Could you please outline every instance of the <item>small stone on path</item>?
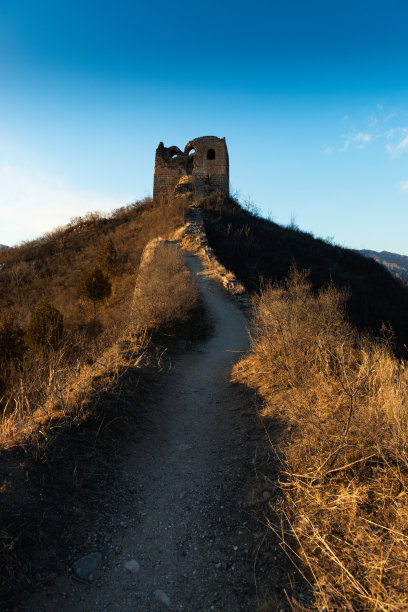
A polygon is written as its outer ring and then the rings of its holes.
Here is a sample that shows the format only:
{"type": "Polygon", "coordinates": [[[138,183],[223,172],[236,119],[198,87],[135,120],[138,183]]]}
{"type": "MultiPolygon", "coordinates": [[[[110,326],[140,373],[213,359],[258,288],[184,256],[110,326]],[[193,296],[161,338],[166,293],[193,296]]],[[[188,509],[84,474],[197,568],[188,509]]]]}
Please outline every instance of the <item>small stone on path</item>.
{"type": "Polygon", "coordinates": [[[136,560],[132,559],[134,560],[127,561],[124,565],[126,569],[130,572],[134,574],[137,574],[139,571],[140,567],[139,563],[136,560]]]}
{"type": "Polygon", "coordinates": [[[170,597],[161,589],[156,589],[153,594],[156,600],[161,603],[168,607],[170,606],[170,597]]]}
{"type": "Polygon", "coordinates": [[[94,571],[98,568],[102,561],[102,554],[98,552],[93,552],[83,557],[77,561],[73,564],[72,569],[74,575],[77,579],[85,581],[89,581],[93,579],[93,575],[94,571]]]}

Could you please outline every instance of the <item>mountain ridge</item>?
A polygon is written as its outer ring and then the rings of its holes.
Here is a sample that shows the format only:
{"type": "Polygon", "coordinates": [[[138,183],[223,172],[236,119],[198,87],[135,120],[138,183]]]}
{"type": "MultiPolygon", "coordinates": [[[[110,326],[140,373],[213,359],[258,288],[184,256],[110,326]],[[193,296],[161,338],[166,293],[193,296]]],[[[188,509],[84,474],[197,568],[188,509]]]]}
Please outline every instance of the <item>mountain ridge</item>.
{"type": "Polygon", "coordinates": [[[358,250],[359,253],[366,257],[373,259],[385,267],[390,272],[392,276],[396,278],[405,284],[408,284],[408,256],[388,251],[380,251],[382,252],[366,249],[358,250]]]}

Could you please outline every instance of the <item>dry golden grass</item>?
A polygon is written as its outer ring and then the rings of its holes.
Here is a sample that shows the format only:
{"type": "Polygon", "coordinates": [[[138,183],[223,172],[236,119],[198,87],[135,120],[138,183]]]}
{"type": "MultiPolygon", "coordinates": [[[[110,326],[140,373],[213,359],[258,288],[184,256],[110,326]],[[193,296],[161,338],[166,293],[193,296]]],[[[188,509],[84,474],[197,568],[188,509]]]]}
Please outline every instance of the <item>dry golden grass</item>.
{"type": "Polygon", "coordinates": [[[137,329],[155,330],[175,322],[182,323],[187,321],[189,314],[198,302],[198,291],[187,268],[180,249],[176,245],[157,239],[148,245],[141,265],[134,298],[133,314],[137,329]]]}
{"type": "Polygon", "coordinates": [[[209,243],[217,257],[228,270],[232,271],[250,293],[258,291],[263,282],[281,282],[287,275],[294,261],[299,269],[310,269],[310,279],[315,292],[330,282],[337,288],[350,287],[351,291],[348,303],[348,317],[359,330],[368,330],[378,336],[381,322],[389,322],[396,335],[395,348],[400,357],[408,358],[408,316],[408,290],[375,261],[364,257],[355,251],[331,244],[293,227],[284,227],[258,216],[252,207],[245,208],[233,199],[218,200],[209,196],[203,203],[205,226],[209,243]]]}
{"type": "Polygon", "coordinates": [[[259,391],[264,400],[263,416],[266,425],[276,419],[283,421],[286,431],[277,449],[282,461],[280,480],[282,496],[279,508],[272,508],[268,519],[272,529],[277,530],[276,511],[280,517],[282,544],[313,586],[315,599],[313,607],[335,610],[408,610],[408,454],[408,364],[394,357],[386,340],[372,340],[357,333],[345,319],[346,295],[330,286],[313,295],[306,274],[292,270],[284,286],[269,286],[255,299],[254,334],[250,354],[236,366],[234,377],[259,391]]]}
{"type": "Polygon", "coordinates": [[[28,349],[18,362],[12,364],[0,390],[0,446],[7,447],[26,440],[47,423],[60,417],[67,421],[81,419],[82,407],[91,393],[95,397],[95,380],[99,389],[109,384],[110,376],[136,359],[145,348],[146,328],[156,332],[160,326],[187,319],[197,300],[197,292],[179,253],[170,249],[146,268],[147,275],[141,275],[138,318],[132,316],[134,302],[133,297],[140,258],[147,243],[158,236],[168,236],[184,222],[189,203],[186,199],[161,197],[155,201],[147,200],[113,212],[108,218],[94,213],[82,219],[74,219],[66,228],[60,228],[35,241],[2,252],[1,261],[4,265],[0,272],[0,304],[2,315],[9,316],[25,330],[38,297],[45,293],[54,306],[60,310],[64,318],[64,335],[59,345],[41,355],[34,354],[28,349]],[[95,267],[102,248],[111,241],[117,252],[114,274],[110,278],[112,294],[99,309],[96,319],[91,309],[81,307],[77,299],[77,286],[83,272],[95,267]]]}
{"type": "Polygon", "coordinates": [[[97,341],[90,344],[85,337],[82,345],[77,337],[77,348],[82,348],[76,360],[72,358],[72,346],[66,343],[36,360],[28,360],[20,371],[20,376],[9,389],[0,421],[0,448],[6,449],[18,444],[32,444],[39,435],[47,436],[51,434],[54,427],[59,428],[61,423],[67,425],[73,422],[80,422],[87,416],[88,404],[90,397],[96,402],[97,397],[117,380],[119,373],[123,374],[129,366],[135,367],[142,359],[148,344],[147,336],[144,330],[135,330],[130,323],[125,327],[117,327],[111,331],[111,344],[107,344],[106,336],[100,346],[97,341]]]}
{"type": "Polygon", "coordinates": [[[98,314],[103,325],[111,326],[112,321],[122,317],[117,311],[132,291],[142,252],[148,242],[159,235],[165,238],[183,223],[190,203],[182,198],[161,197],[155,200],[147,199],[115,211],[108,215],[91,213],[82,218],[75,218],[65,227],[59,228],[33,241],[0,251],[0,307],[2,315],[10,313],[20,326],[25,327],[38,300],[45,292],[50,302],[64,314],[64,326],[70,330],[90,316],[82,309],[76,297],[77,286],[83,275],[98,264],[101,249],[111,240],[117,252],[115,273],[111,277],[112,295],[98,314]]]}

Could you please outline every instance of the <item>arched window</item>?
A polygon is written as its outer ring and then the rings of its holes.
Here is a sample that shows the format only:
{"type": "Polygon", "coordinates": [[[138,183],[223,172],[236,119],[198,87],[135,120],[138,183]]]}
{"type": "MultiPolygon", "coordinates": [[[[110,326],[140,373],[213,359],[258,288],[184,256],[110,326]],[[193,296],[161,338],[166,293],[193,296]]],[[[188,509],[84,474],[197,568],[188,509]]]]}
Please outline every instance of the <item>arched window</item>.
{"type": "Polygon", "coordinates": [[[207,160],[214,160],[215,158],[215,153],[214,149],[209,149],[207,152],[207,160]]]}
{"type": "Polygon", "coordinates": [[[173,159],[177,158],[180,152],[178,148],[176,147],[171,147],[167,150],[167,154],[169,158],[169,159],[173,159]]]}

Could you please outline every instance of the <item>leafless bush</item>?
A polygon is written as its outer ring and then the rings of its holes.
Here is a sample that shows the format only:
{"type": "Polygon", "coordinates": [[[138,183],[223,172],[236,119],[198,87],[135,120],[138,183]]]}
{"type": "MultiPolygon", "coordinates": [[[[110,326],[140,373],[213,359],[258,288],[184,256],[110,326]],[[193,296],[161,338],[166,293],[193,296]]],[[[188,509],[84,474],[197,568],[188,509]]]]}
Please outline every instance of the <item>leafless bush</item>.
{"type": "Polygon", "coordinates": [[[104,330],[91,340],[87,329],[79,329],[53,349],[35,359],[26,359],[22,365],[18,375],[0,400],[2,411],[0,415],[0,445],[4,447],[12,446],[17,443],[24,443],[31,437],[35,436],[42,427],[52,431],[52,424],[62,419],[66,424],[81,420],[84,416],[83,409],[91,396],[95,405],[97,395],[108,388],[117,377],[119,370],[125,371],[130,364],[134,365],[146,349],[148,341],[144,330],[134,330],[130,320],[128,324],[113,325],[109,330],[104,330]]]}
{"type": "MultiPolygon", "coordinates": [[[[315,595],[314,606],[331,610],[408,610],[408,490],[408,364],[395,358],[385,341],[374,341],[357,333],[344,318],[344,306],[347,296],[330,286],[313,295],[306,274],[293,269],[284,286],[269,286],[257,297],[254,321],[254,335],[251,352],[235,369],[235,378],[259,390],[265,401],[264,417],[266,425],[270,417],[279,417],[288,427],[278,450],[282,459],[281,486],[283,493],[278,513],[282,527],[280,532],[283,546],[312,583],[315,595]]],[[[276,531],[276,523],[271,511],[270,524],[276,531]]]]}

